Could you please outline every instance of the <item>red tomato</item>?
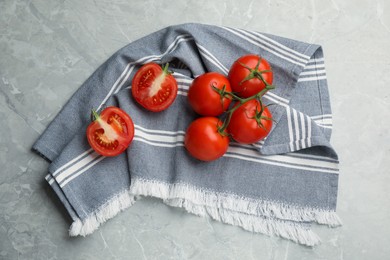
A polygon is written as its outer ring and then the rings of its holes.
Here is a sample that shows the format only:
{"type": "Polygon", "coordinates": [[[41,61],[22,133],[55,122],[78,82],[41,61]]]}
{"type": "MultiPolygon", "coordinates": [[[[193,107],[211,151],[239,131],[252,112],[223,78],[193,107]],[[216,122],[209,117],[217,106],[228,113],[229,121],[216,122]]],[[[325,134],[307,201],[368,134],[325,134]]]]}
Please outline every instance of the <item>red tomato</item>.
{"type": "Polygon", "coordinates": [[[229,106],[231,102],[231,99],[226,97],[221,98],[221,95],[212,88],[212,86],[221,90],[231,92],[230,84],[228,80],[224,75],[214,72],[210,72],[201,75],[194,80],[191,85],[188,92],[188,99],[191,106],[194,110],[197,113],[204,116],[217,116],[223,113],[229,106]]]}
{"type": "Polygon", "coordinates": [[[265,83],[260,79],[262,77],[268,84],[272,84],[273,80],[273,75],[270,64],[263,58],[259,56],[253,54],[249,54],[241,57],[235,61],[230,69],[228,76],[233,92],[242,97],[249,97],[255,95],[266,87],[265,83]]]}
{"type": "Polygon", "coordinates": [[[261,110],[261,105],[259,101],[254,99],[243,104],[233,112],[231,119],[227,128],[233,139],[240,143],[249,144],[254,143],[261,140],[267,136],[272,128],[272,115],[267,107],[263,106],[263,111],[260,116],[258,114],[258,119],[261,125],[256,120],[256,116],[261,110]]]}
{"type": "Polygon", "coordinates": [[[158,64],[154,63],[147,63],[140,68],[136,73],[132,81],[132,86],[131,91],[134,98],[140,105],[146,109],[154,112],[158,112],[167,109],[174,101],[177,95],[177,89],[178,91],[177,83],[175,79],[168,71],[168,65],[166,65],[163,70],[158,64]]]}
{"type": "Polygon", "coordinates": [[[186,148],[191,155],[196,158],[203,161],[210,161],[215,160],[219,158],[225,154],[228,148],[229,144],[229,139],[227,135],[221,135],[216,128],[222,124],[217,117],[201,117],[192,122],[188,128],[186,132],[184,143],[186,148]]]}
{"type": "Polygon", "coordinates": [[[94,112],[95,120],[87,127],[87,138],[90,145],[96,152],[104,156],[116,156],[125,151],[131,142],[134,136],[134,125],[132,120],[126,112],[116,107],[108,107],[102,111],[100,115],[94,112]]]}

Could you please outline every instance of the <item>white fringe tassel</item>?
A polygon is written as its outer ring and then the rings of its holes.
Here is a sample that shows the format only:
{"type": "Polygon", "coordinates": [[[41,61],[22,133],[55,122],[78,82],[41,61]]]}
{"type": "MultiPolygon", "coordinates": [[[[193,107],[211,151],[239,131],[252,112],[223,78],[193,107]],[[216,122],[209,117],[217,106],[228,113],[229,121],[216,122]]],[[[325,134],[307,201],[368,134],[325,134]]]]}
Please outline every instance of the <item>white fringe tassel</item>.
{"type": "Polygon", "coordinates": [[[79,219],[74,220],[70,228],[69,233],[70,236],[85,236],[92,233],[102,224],[109,219],[113,218],[115,216],[120,212],[134,204],[135,201],[134,196],[129,193],[129,191],[123,191],[116,196],[111,199],[103,205],[92,214],[82,221],[79,219]]]}
{"type": "Polygon", "coordinates": [[[204,217],[210,217],[215,220],[235,226],[239,226],[248,231],[260,233],[272,236],[277,236],[291,240],[297,243],[309,246],[314,246],[320,244],[320,238],[310,229],[296,223],[282,220],[265,218],[224,209],[199,205],[194,204],[188,200],[178,199],[163,200],[168,205],[176,207],[181,207],[193,214],[204,217]]]}
{"type": "Polygon", "coordinates": [[[314,221],[320,224],[326,224],[332,227],[341,226],[341,221],[335,212],[328,210],[299,207],[280,203],[261,200],[250,199],[226,193],[218,193],[214,191],[198,188],[184,183],[169,184],[153,180],[148,180],[134,177],[131,181],[130,193],[138,195],[151,196],[162,198],[164,202],[172,206],[182,207],[191,213],[202,216],[209,216],[216,220],[226,223],[239,226],[247,230],[258,232],[270,235],[277,235],[305,245],[312,246],[318,244],[320,241],[317,235],[309,229],[305,229],[302,225],[295,224],[290,221],[303,222],[309,222],[314,221]]]}

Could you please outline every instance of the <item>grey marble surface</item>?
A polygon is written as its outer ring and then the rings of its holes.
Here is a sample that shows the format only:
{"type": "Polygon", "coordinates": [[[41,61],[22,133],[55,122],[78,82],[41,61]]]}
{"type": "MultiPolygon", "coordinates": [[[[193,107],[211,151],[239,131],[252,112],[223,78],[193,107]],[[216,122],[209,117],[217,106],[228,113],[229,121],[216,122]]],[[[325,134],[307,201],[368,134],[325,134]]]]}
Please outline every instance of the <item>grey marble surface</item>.
{"type": "Polygon", "coordinates": [[[390,120],[390,1],[340,0],[267,1],[241,0],[214,1],[196,0],[189,1],[125,0],[107,1],[43,0],[0,0],[0,242],[0,259],[390,259],[390,120]],[[71,221],[44,179],[49,164],[29,150],[32,144],[72,94],[89,75],[116,50],[130,42],[163,27],[184,22],[196,22],[245,28],[321,44],[325,50],[328,82],[330,87],[334,116],[333,144],[340,156],[341,168],[338,204],[338,212],[344,223],[343,227],[335,229],[319,226],[313,226],[324,242],[319,246],[310,249],[282,239],[252,234],[241,229],[190,215],[179,209],[170,208],[153,199],[142,200],[104,225],[93,234],[85,238],[69,238],[66,233],[71,221]]]}

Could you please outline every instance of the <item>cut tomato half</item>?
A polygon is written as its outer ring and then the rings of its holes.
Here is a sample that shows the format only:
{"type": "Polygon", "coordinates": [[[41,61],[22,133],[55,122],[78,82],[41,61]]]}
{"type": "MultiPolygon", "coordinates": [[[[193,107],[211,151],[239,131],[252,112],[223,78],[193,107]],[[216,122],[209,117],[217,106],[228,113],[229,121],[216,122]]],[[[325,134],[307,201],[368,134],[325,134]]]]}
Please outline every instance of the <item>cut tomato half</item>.
{"type": "Polygon", "coordinates": [[[96,152],[104,156],[114,156],[118,155],[126,150],[130,144],[134,136],[134,125],[132,119],[126,112],[119,108],[115,107],[108,107],[102,111],[100,115],[94,112],[94,116],[95,120],[87,127],[87,138],[90,145],[96,152]]]}
{"type": "Polygon", "coordinates": [[[157,112],[167,109],[174,101],[177,95],[178,88],[177,83],[175,79],[168,70],[168,64],[161,68],[161,66],[155,63],[147,63],[140,68],[136,73],[132,81],[131,93],[134,98],[141,106],[150,111],[157,112]]]}

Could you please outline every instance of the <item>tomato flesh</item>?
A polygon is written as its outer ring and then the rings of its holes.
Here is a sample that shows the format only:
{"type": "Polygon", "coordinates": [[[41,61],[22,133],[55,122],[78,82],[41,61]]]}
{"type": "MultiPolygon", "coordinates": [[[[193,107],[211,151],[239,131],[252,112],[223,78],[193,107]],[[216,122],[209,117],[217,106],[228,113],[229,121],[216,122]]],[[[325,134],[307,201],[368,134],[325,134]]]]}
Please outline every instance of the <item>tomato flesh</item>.
{"type": "Polygon", "coordinates": [[[174,101],[177,95],[177,83],[174,77],[166,71],[161,68],[158,64],[154,63],[149,63],[142,66],[137,72],[134,77],[132,81],[132,86],[131,91],[134,98],[141,106],[150,111],[157,112],[167,109],[174,101]]]}
{"type": "Polygon", "coordinates": [[[192,122],[188,128],[186,132],[184,144],[189,154],[198,159],[204,161],[210,161],[215,160],[219,158],[225,154],[228,148],[229,144],[229,139],[227,135],[222,135],[218,132],[217,127],[221,125],[220,119],[213,117],[201,117],[192,122]]]}
{"type": "Polygon", "coordinates": [[[105,134],[105,131],[102,129],[96,129],[94,133],[94,139],[95,143],[105,149],[111,150],[115,150],[118,146],[119,144],[118,140],[108,138],[105,134]]]}
{"type": "Polygon", "coordinates": [[[272,117],[271,113],[268,108],[264,106],[261,116],[266,117],[259,119],[262,125],[261,127],[254,118],[256,111],[259,112],[261,111],[261,103],[257,100],[251,100],[241,105],[237,110],[236,109],[233,113],[228,126],[228,131],[234,140],[240,143],[246,144],[250,144],[255,143],[263,139],[268,135],[272,128],[272,117]]]}
{"type": "Polygon", "coordinates": [[[116,107],[109,107],[104,109],[100,115],[88,126],[87,131],[87,138],[90,145],[96,152],[104,156],[114,156],[118,155],[127,149],[131,142],[134,136],[134,125],[131,117],[126,114],[126,112],[116,107]]]}
{"type": "Polygon", "coordinates": [[[266,84],[262,80],[257,77],[253,77],[252,79],[244,80],[252,73],[248,68],[253,70],[257,69],[261,74],[263,78],[268,84],[272,84],[273,80],[273,73],[270,64],[263,58],[257,55],[250,54],[241,57],[234,62],[229,71],[228,77],[231,84],[232,90],[240,96],[246,98],[255,95],[266,87],[266,84]],[[257,64],[259,66],[256,68],[257,64]]]}

